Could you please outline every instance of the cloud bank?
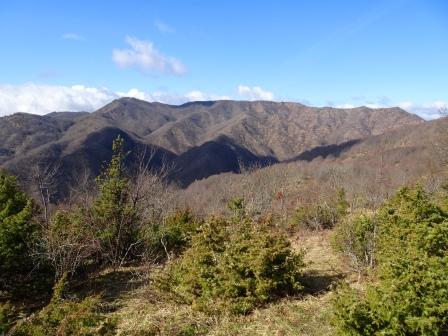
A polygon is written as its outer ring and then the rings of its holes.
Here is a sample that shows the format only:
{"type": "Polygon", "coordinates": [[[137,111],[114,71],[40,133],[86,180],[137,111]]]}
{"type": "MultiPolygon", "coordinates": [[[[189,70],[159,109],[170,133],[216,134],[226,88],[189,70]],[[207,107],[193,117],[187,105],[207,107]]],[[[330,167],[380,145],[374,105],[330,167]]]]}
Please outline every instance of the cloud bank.
{"type": "MultiPolygon", "coordinates": [[[[88,87],[83,85],[63,86],[28,83],[21,85],[0,84],[0,117],[17,112],[24,112],[43,115],[55,111],[93,111],[116,99],[123,97],[131,97],[152,102],[155,101],[170,104],[180,104],[191,101],[222,100],[234,99],[255,100],[274,100],[274,94],[257,86],[252,87],[240,85],[236,88],[234,96],[219,95],[198,90],[192,90],[185,93],[179,93],[163,91],[143,91],[133,87],[127,91],[115,91],[102,87],[88,87]]],[[[377,102],[362,102],[339,104],[328,102],[328,105],[343,108],[351,108],[362,105],[374,108],[398,106],[409,112],[414,113],[428,120],[440,117],[440,111],[444,106],[448,107],[448,101],[436,101],[419,104],[412,102],[401,102],[396,104],[382,100],[377,102]]],[[[309,102],[304,102],[308,105],[314,105],[309,102]]]]}
{"type": "Polygon", "coordinates": [[[331,102],[327,105],[339,108],[354,108],[358,106],[365,106],[371,108],[380,108],[395,107],[397,106],[408,112],[413,113],[421,117],[426,120],[436,119],[443,116],[442,110],[445,108],[448,108],[448,101],[437,101],[421,103],[416,103],[408,101],[404,102],[392,103],[388,99],[387,102],[382,101],[374,102],[356,103],[358,104],[351,103],[335,104],[331,102]]]}
{"type": "Polygon", "coordinates": [[[29,83],[22,85],[0,85],[0,116],[4,116],[17,112],[23,112],[37,114],[41,115],[56,111],[86,111],[91,112],[103,106],[113,100],[123,97],[131,97],[152,102],[155,101],[170,104],[180,104],[191,101],[231,99],[227,96],[217,95],[195,90],[182,94],[160,91],[146,92],[133,88],[126,92],[114,91],[104,88],[87,87],[82,85],[66,86],[40,85],[29,83]]]}
{"type": "Polygon", "coordinates": [[[112,53],[112,60],[121,68],[133,68],[145,74],[155,74],[160,73],[180,76],[186,73],[186,67],[180,60],[174,57],[164,55],[154,46],[152,42],[141,40],[135,37],[127,36],[125,41],[129,44],[130,48],[126,49],[114,49],[112,53]]]}
{"type": "Polygon", "coordinates": [[[44,114],[55,111],[90,111],[94,110],[108,102],[114,98],[114,94],[104,88],[91,88],[80,85],[75,85],[70,87],[64,86],[38,85],[34,84],[26,84],[22,85],[0,85],[0,116],[8,115],[15,112],[26,112],[36,114],[44,114]]]}
{"type": "Polygon", "coordinates": [[[429,102],[421,104],[417,104],[412,102],[402,102],[397,105],[407,111],[414,113],[427,120],[430,120],[438,118],[445,115],[441,113],[444,108],[448,108],[448,101],[435,101],[433,102],[429,102]]]}

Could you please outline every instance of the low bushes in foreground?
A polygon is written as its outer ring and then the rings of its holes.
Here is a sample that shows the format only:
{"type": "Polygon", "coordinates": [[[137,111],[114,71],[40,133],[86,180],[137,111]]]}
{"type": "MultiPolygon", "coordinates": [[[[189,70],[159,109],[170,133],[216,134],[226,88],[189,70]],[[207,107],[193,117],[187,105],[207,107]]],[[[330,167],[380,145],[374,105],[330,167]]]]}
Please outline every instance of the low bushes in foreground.
{"type": "Polygon", "coordinates": [[[256,222],[249,218],[237,216],[231,219],[213,217],[203,223],[191,240],[191,247],[187,249],[181,257],[171,263],[156,282],[162,289],[171,291],[198,309],[210,313],[228,311],[235,313],[247,313],[256,306],[271,301],[276,297],[288,294],[295,294],[303,288],[300,282],[301,270],[304,265],[303,258],[303,253],[295,253],[284,235],[275,230],[269,221],[256,222]]]}
{"type": "Polygon", "coordinates": [[[30,256],[31,254],[30,246],[36,238],[37,227],[32,219],[34,208],[32,200],[24,193],[20,191],[16,178],[0,170],[0,292],[14,290],[17,282],[23,283],[23,279],[33,268],[33,264],[30,256]]]}
{"type": "Polygon", "coordinates": [[[420,189],[412,190],[404,188],[380,209],[376,217],[378,227],[376,259],[377,263],[374,273],[373,284],[362,291],[345,286],[335,295],[334,306],[335,321],[341,335],[448,335],[448,214],[431,202],[428,196],[420,189]]]}
{"type": "Polygon", "coordinates": [[[296,227],[313,230],[331,229],[347,214],[349,205],[346,199],[345,191],[341,188],[334,196],[334,198],[327,201],[318,202],[310,204],[304,204],[299,206],[295,211],[290,220],[290,224],[292,227],[296,227]]]}
{"type": "Polygon", "coordinates": [[[344,218],[335,228],[332,244],[338,252],[340,252],[348,258],[352,268],[356,270],[360,273],[365,270],[373,268],[375,264],[375,256],[377,228],[377,222],[374,216],[374,213],[366,210],[361,210],[344,218]]]}
{"type": "Polygon", "coordinates": [[[56,335],[115,335],[115,325],[114,321],[106,319],[99,309],[100,303],[100,298],[96,296],[88,297],[82,300],[64,298],[64,291],[66,287],[66,276],[63,276],[55,286],[53,296],[49,304],[36,314],[18,322],[8,334],[15,336],[33,336],[56,335]]]}
{"type": "Polygon", "coordinates": [[[165,218],[161,224],[155,225],[148,225],[143,229],[141,234],[146,246],[146,250],[157,256],[166,255],[169,260],[170,254],[178,254],[189,245],[192,237],[200,224],[200,220],[196,218],[188,209],[183,210],[178,210],[165,218]]]}

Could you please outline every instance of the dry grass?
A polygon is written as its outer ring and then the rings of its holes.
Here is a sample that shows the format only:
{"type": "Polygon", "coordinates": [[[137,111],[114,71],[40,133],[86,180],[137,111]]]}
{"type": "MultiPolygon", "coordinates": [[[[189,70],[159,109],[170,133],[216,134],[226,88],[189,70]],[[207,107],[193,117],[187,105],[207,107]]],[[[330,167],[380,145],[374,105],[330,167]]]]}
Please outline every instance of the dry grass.
{"type": "Polygon", "coordinates": [[[332,293],[328,292],[317,296],[310,295],[302,299],[294,298],[287,298],[262,308],[257,309],[252,313],[246,316],[223,315],[219,316],[211,316],[192,310],[190,306],[177,304],[173,302],[161,300],[155,302],[147,297],[147,289],[134,293],[134,297],[125,298],[121,309],[113,314],[119,321],[118,327],[119,335],[233,335],[320,335],[331,335],[335,332],[329,322],[329,301],[332,293]]]}
{"type": "Polygon", "coordinates": [[[306,250],[305,260],[308,264],[307,271],[313,271],[322,273],[328,275],[337,275],[348,271],[345,264],[339,255],[333,249],[331,245],[332,230],[312,231],[302,230],[292,242],[292,245],[295,250],[302,248],[306,250]]]}
{"type": "Polygon", "coordinates": [[[110,314],[118,320],[118,329],[119,335],[231,335],[237,336],[254,335],[334,335],[334,330],[330,323],[330,301],[332,294],[331,290],[334,283],[348,272],[339,256],[333,252],[330,242],[330,231],[320,232],[302,232],[293,242],[293,247],[297,249],[305,248],[308,252],[307,257],[308,264],[304,280],[306,288],[306,292],[302,298],[286,298],[257,309],[250,314],[245,316],[224,315],[212,316],[193,310],[190,306],[177,303],[175,299],[153,289],[150,285],[131,290],[121,296],[117,301],[117,310],[110,314]]]}
{"type": "Polygon", "coordinates": [[[331,294],[329,293],[316,297],[310,296],[305,299],[299,300],[285,299],[269,306],[265,308],[254,311],[251,315],[238,318],[223,318],[210,329],[209,335],[248,335],[282,335],[286,336],[293,335],[333,335],[334,331],[332,327],[329,323],[329,298],[331,294]]]}

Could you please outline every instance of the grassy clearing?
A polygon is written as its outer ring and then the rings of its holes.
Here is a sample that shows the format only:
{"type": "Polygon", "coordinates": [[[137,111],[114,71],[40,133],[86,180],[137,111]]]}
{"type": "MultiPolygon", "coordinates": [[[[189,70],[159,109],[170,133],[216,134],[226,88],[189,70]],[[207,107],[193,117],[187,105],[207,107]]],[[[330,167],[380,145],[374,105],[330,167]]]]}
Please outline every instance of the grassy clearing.
{"type": "Polygon", "coordinates": [[[254,310],[251,314],[244,316],[227,315],[211,316],[192,310],[190,306],[176,303],[176,297],[169,297],[147,285],[127,291],[120,291],[121,295],[115,302],[116,310],[110,313],[118,322],[118,334],[123,335],[236,335],[240,336],[249,335],[334,335],[334,329],[329,323],[331,291],[335,282],[339,279],[347,275],[348,271],[344,267],[344,262],[333,251],[330,244],[330,231],[304,232],[292,243],[295,248],[305,248],[307,252],[307,260],[308,264],[304,281],[306,288],[306,293],[300,298],[285,298],[279,301],[254,310]]]}
{"type": "Polygon", "coordinates": [[[132,293],[132,297],[123,298],[120,308],[112,315],[118,319],[119,335],[236,335],[331,335],[335,332],[328,322],[329,318],[329,300],[332,294],[329,292],[316,296],[309,295],[304,298],[286,298],[280,301],[262,308],[257,309],[252,313],[246,316],[223,315],[219,316],[208,316],[202,313],[192,310],[190,306],[177,304],[172,300],[160,299],[154,292],[151,298],[147,288],[143,288],[132,293]]]}

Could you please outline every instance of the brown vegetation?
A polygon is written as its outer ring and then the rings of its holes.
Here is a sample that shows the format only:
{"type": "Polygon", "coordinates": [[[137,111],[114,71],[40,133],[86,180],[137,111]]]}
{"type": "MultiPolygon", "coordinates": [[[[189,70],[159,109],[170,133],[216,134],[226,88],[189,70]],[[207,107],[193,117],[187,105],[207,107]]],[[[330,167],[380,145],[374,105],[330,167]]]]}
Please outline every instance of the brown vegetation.
{"type": "MultiPolygon", "coordinates": [[[[167,161],[174,169],[168,177],[184,186],[197,179],[224,172],[240,172],[242,167],[256,164],[265,165],[286,160],[309,160],[309,150],[313,158],[322,154],[335,157],[354,144],[353,140],[377,135],[402,127],[422,124],[423,120],[398,108],[372,109],[363,107],[351,109],[315,108],[293,103],[220,101],[212,102],[197,102],[176,106],[145,102],[129,98],[124,98],[115,101],[90,114],[54,113],[44,116],[21,114],[0,118],[0,129],[3,139],[0,149],[0,165],[12,171],[24,180],[29,177],[29,168],[33,166],[45,167],[58,166],[60,171],[57,177],[58,189],[55,198],[68,197],[71,187],[78,187],[79,172],[84,171],[92,178],[99,174],[102,163],[111,156],[110,144],[117,135],[124,137],[127,149],[137,153],[139,147],[155,153],[150,167],[158,169],[167,161]]],[[[131,156],[127,162],[131,164],[137,159],[131,156]]]]}

